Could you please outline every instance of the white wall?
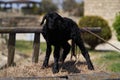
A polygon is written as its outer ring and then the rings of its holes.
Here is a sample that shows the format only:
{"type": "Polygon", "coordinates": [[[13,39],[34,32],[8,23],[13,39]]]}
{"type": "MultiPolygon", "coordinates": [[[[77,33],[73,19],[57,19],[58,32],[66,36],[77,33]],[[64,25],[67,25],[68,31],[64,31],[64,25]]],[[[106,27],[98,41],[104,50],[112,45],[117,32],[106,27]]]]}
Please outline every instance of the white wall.
{"type": "MultiPolygon", "coordinates": [[[[34,39],[34,34],[17,34],[16,36],[16,40],[20,40],[33,41],[34,39]]],[[[40,35],[40,40],[41,42],[45,42],[45,41],[42,35],[40,35]]]]}

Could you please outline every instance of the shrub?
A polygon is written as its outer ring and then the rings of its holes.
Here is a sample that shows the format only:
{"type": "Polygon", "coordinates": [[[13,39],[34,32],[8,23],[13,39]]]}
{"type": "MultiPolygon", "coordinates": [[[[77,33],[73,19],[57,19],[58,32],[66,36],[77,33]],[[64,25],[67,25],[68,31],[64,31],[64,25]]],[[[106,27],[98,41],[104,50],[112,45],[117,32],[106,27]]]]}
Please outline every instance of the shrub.
{"type": "MultiPolygon", "coordinates": [[[[111,37],[111,31],[109,26],[107,22],[107,21],[102,18],[98,16],[85,16],[81,18],[79,22],[79,26],[82,27],[101,27],[101,32],[99,33],[95,33],[106,40],[109,40],[111,37]]],[[[90,49],[94,50],[97,45],[101,43],[105,43],[103,41],[94,36],[89,33],[86,32],[82,34],[82,36],[84,40],[90,47],[90,49]]]]}
{"type": "Polygon", "coordinates": [[[57,11],[58,10],[58,6],[54,3],[53,2],[52,0],[42,0],[41,3],[40,9],[42,10],[39,10],[43,13],[47,13],[53,11],[57,11]]]}
{"type": "Polygon", "coordinates": [[[120,14],[118,14],[117,16],[116,14],[115,22],[114,20],[113,26],[116,31],[117,35],[117,38],[120,42],[120,14]]]}

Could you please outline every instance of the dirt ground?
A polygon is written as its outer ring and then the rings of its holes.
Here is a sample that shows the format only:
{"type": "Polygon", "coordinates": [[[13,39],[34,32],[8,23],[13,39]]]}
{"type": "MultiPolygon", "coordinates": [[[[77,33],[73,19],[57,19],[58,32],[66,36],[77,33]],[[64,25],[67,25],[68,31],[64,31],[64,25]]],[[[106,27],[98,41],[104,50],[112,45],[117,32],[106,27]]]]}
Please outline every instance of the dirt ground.
{"type": "MultiPolygon", "coordinates": [[[[53,59],[53,58],[52,54],[49,62],[49,67],[44,69],[41,69],[43,63],[44,57],[46,55],[40,55],[39,60],[40,61],[36,64],[31,62],[31,58],[27,59],[23,59],[22,61],[22,58],[18,64],[17,62],[17,66],[13,67],[5,68],[7,69],[0,70],[0,77],[32,77],[36,76],[43,77],[48,77],[52,76],[50,77],[59,76],[64,76],[74,74],[87,74],[97,72],[107,72],[103,69],[99,69],[102,67],[98,67],[98,66],[94,64],[95,70],[88,70],[87,65],[84,59],[85,58],[80,57],[80,60],[76,63],[75,59],[71,60],[70,59],[70,54],[67,58],[63,66],[62,67],[60,63],[60,69],[59,73],[55,74],[52,73],[53,59]]],[[[91,57],[91,59],[95,59],[95,57],[91,57]]]]}
{"type": "Polygon", "coordinates": [[[104,65],[98,65],[93,61],[100,55],[95,56],[91,56],[91,59],[95,68],[95,70],[88,70],[87,65],[84,59],[80,54],[80,56],[77,63],[76,62],[74,58],[72,59],[74,60],[70,60],[70,56],[69,54],[63,66],[62,67],[60,63],[60,69],[59,73],[55,74],[52,73],[53,60],[53,56],[51,55],[48,68],[42,69],[41,68],[43,63],[44,57],[46,55],[42,54],[41,54],[39,58],[39,62],[36,64],[31,62],[31,58],[25,59],[21,59],[18,64],[14,67],[10,67],[2,70],[0,70],[0,80],[19,80],[17,79],[22,80],[104,80],[102,79],[107,80],[119,80],[120,78],[120,72],[118,75],[117,73],[113,74],[109,72],[106,71],[104,67],[104,65]]]}

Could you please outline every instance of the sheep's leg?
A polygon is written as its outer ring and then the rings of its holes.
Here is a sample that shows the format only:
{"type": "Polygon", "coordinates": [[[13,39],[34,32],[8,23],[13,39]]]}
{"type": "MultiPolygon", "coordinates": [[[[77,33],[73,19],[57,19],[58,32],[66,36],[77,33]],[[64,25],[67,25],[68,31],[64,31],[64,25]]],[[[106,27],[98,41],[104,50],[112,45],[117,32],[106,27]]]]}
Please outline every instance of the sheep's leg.
{"type": "Polygon", "coordinates": [[[86,60],[88,65],[88,69],[93,70],[94,70],[93,64],[92,63],[90,59],[90,57],[87,50],[86,49],[83,43],[83,41],[80,35],[78,35],[73,38],[75,42],[79,47],[81,50],[82,55],[83,55],[86,60]]]}
{"type": "Polygon", "coordinates": [[[46,55],[44,60],[42,68],[44,68],[48,66],[49,59],[51,51],[51,46],[48,42],[47,44],[46,55]]]}
{"type": "Polygon", "coordinates": [[[81,50],[82,55],[83,55],[87,62],[88,68],[88,69],[93,70],[94,70],[93,64],[92,63],[90,59],[89,53],[88,52],[85,48],[83,44],[84,43],[81,43],[78,45],[81,50]]]}
{"type": "Polygon", "coordinates": [[[73,56],[76,58],[77,61],[77,55],[76,57],[75,51],[77,48],[77,47],[74,41],[72,39],[72,43],[71,56],[71,61],[73,56]]]}
{"type": "Polygon", "coordinates": [[[70,50],[70,46],[68,42],[65,42],[62,46],[64,50],[63,49],[62,59],[62,63],[64,63],[64,61],[68,54],[70,50]]]}
{"type": "Polygon", "coordinates": [[[53,73],[58,73],[59,71],[59,64],[58,63],[60,55],[60,46],[55,46],[54,53],[54,63],[53,70],[52,68],[53,73]]]}

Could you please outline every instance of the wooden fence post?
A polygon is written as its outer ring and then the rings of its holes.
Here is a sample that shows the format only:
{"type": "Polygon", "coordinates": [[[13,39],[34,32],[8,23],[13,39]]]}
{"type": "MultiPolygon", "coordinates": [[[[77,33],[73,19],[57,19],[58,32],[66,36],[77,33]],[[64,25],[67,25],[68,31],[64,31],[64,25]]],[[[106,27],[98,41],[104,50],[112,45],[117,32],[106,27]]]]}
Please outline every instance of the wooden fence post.
{"type": "Polygon", "coordinates": [[[14,59],[15,49],[16,37],[16,33],[9,33],[8,48],[8,57],[7,66],[13,66],[14,64],[14,59]]]}
{"type": "Polygon", "coordinates": [[[38,63],[39,55],[40,42],[40,33],[35,33],[34,39],[33,48],[34,48],[32,58],[32,62],[38,63]]]}

